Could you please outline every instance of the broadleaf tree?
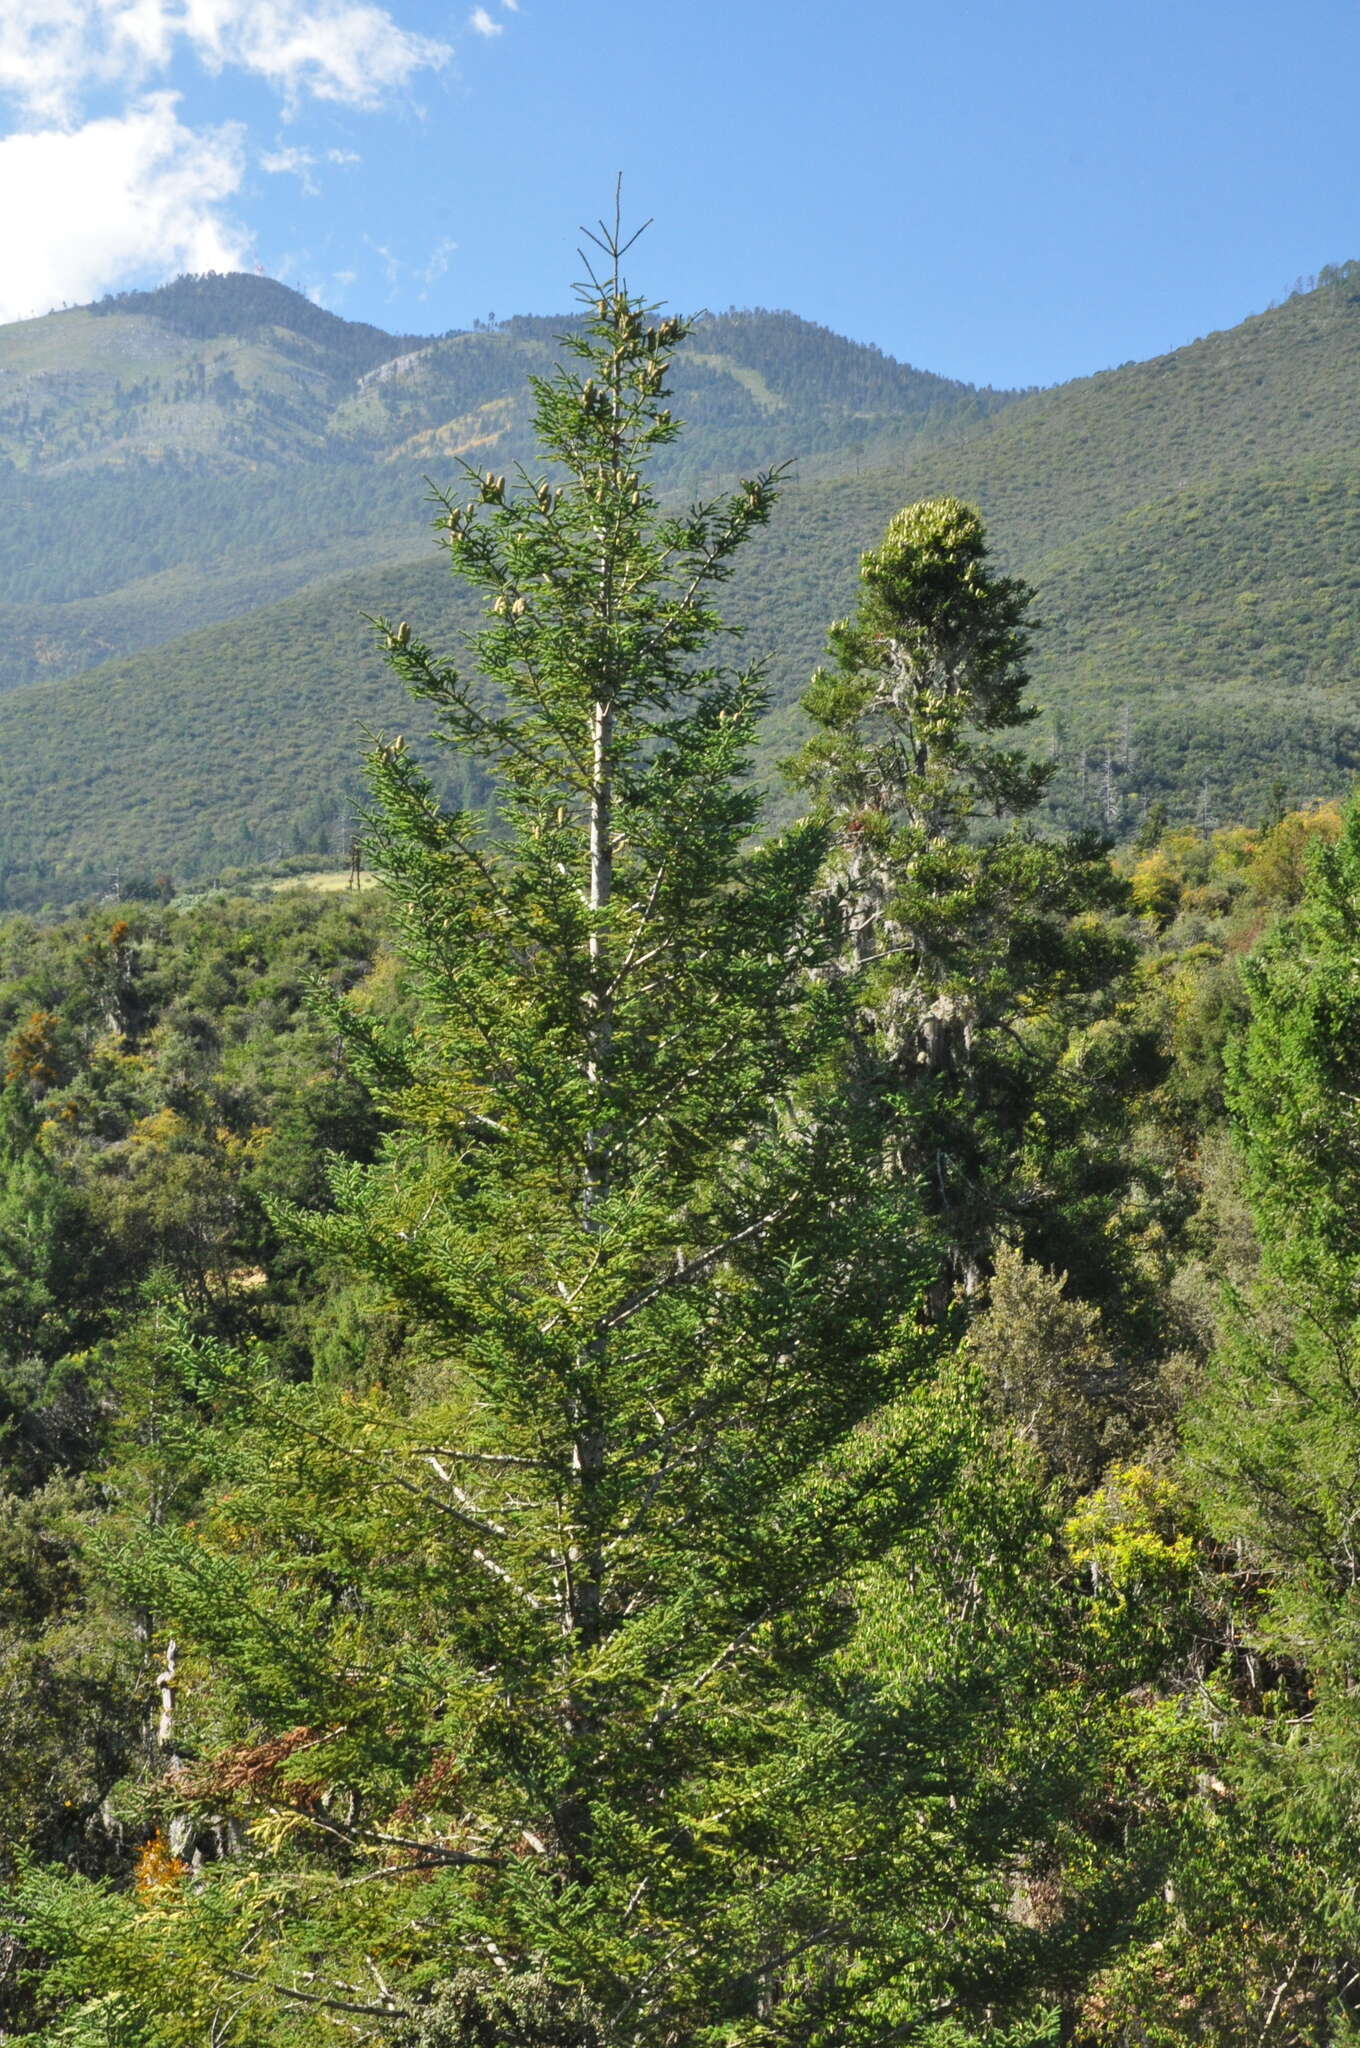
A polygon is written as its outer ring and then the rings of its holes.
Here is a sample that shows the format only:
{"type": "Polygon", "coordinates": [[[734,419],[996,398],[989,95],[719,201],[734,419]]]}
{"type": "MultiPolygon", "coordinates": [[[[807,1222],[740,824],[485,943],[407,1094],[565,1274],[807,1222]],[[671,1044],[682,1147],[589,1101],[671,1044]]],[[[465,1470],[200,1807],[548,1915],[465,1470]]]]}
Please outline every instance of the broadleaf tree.
{"type": "Polygon", "coordinates": [[[1238,1941],[1260,2009],[1272,2015],[1268,2040],[1351,2042],[1360,2028],[1360,1924],[1353,1873],[1360,1844],[1357,1689],[1360,1679],[1360,1587],[1354,1538],[1360,1507],[1360,1174],[1356,1171],[1360,1134],[1360,805],[1352,800],[1336,843],[1314,843],[1301,902],[1271,926],[1242,969],[1247,1014],[1228,1042],[1226,1095],[1260,1254],[1260,1274],[1228,1292],[1212,1357],[1185,1419],[1186,1462],[1206,1514],[1243,1590],[1219,1679],[1237,1798],[1258,1839],[1269,1838],[1272,1883],[1262,1888],[1238,1941]]]}

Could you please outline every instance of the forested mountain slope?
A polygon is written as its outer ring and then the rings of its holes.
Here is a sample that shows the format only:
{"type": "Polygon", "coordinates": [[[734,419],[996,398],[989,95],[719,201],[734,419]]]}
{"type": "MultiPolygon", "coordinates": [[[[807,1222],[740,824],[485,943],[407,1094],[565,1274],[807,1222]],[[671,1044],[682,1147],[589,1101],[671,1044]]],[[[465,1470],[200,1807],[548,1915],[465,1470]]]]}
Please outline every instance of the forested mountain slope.
{"type": "MultiPolygon", "coordinates": [[[[409,728],[412,713],[376,658],[362,612],[413,617],[433,639],[455,640],[472,616],[428,544],[428,478],[454,480],[460,457],[505,469],[526,449],[527,376],[550,367],[555,320],[527,318],[418,346],[337,320],[266,280],[207,279],[0,331],[0,365],[72,392],[97,417],[75,360],[113,334],[130,350],[154,331],[168,365],[230,355],[244,398],[180,396],[190,370],[163,371],[159,418],[181,435],[174,459],[154,466],[110,440],[78,459],[45,442],[9,437],[11,516],[0,529],[0,618],[10,681],[30,683],[0,701],[0,851],[11,901],[40,902],[94,887],[114,866],[195,876],[282,850],[333,851],[348,827],[363,725],[409,728]],[[208,418],[217,437],[191,457],[190,426],[208,418]]],[[[1180,816],[1254,817],[1280,782],[1290,802],[1336,793],[1360,764],[1356,648],[1360,614],[1360,282],[1350,265],[1279,307],[1165,357],[1009,401],[929,377],[784,314],[728,314],[703,322],[686,349],[675,404],[690,423],[666,481],[677,492],[729,467],[807,454],[735,584],[732,611],[748,628],[747,650],[770,657],[766,772],[795,734],[794,704],[851,589],[858,555],[902,502],[946,491],[981,505],[997,555],[1040,587],[1036,743],[1060,759],[1053,808],[1125,831],[1156,796],[1180,816]]]]}
{"type": "MultiPolygon", "coordinates": [[[[529,456],[530,377],[551,375],[572,316],[521,319],[444,337],[399,336],[338,318],[270,279],[237,275],[197,278],[0,328],[0,686],[58,678],[267,604],[329,574],[419,548],[430,476],[449,476],[461,457],[509,470],[529,456]]],[[[703,321],[676,384],[689,431],[667,466],[672,487],[697,490],[738,469],[797,454],[852,468],[871,444],[926,438],[999,408],[1008,398],[911,368],[785,313],[730,313],[703,321]]]]}
{"type": "Polygon", "coordinates": [[[1360,762],[1354,692],[1360,677],[1360,584],[1355,543],[1360,502],[1360,266],[1346,265],[1282,306],[1164,357],[1031,396],[947,449],[908,461],[899,484],[904,500],[947,490],[980,504],[998,552],[1039,586],[1043,616],[1035,680],[1052,716],[1042,731],[1065,764],[1055,790],[1061,808],[1074,815],[1082,788],[1117,829],[1152,795],[1166,797],[1186,816],[1204,806],[1222,820],[1252,814],[1277,779],[1296,800],[1341,791],[1360,762]]]}
{"type": "MultiPolygon", "coordinates": [[[[199,277],[0,327],[0,453],[22,475],[45,479],[145,459],[160,465],[189,462],[205,475],[287,468],[310,460],[395,459],[412,443],[445,451],[464,438],[508,455],[529,451],[527,374],[550,374],[577,315],[524,316],[439,336],[392,335],[329,313],[273,279],[234,274],[199,277]]],[[[877,427],[913,427],[992,411],[1011,398],[913,368],[784,312],[734,310],[701,319],[677,381],[690,431],[670,466],[700,472],[725,452],[722,437],[783,413],[804,447],[809,439],[861,441],[877,427]]]]}

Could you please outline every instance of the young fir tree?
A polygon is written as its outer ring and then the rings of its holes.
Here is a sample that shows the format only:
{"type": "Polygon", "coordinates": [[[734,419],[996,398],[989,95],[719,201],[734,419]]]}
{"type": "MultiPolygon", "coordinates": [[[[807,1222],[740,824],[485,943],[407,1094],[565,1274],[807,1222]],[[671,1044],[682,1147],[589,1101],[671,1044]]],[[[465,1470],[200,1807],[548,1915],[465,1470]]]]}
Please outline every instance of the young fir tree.
{"type": "Polygon", "coordinates": [[[775,498],[768,474],[718,504],[664,516],[647,485],[647,458],[674,435],[665,377],[683,322],[657,318],[619,283],[617,239],[571,348],[579,365],[537,385],[542,478],[477,477],[439,521],[454,564],[488,599],[471,677],[438,658],[404,622],[385,629],[395,669],[496,781],[494,819],[445,814],[399,739],[376,752],[374,858],[390,885],[422,1021],[398,1043],[342,1012],[341,1029],[398,1131],[376,1166],[336,1172],[339,1212],[295,1226],[380,1287],[409,1330],[404,1359],[354,1386],[271,1382],[264,1363],[189,1344],[181,1358],[217,1429],[213,1483],[191,1524],[146,1531],[113,1566],[178,1654],[156,1726],[164,1777],[143,1795],[136,1887],[120,1895],[34,1878],[22,1934],[70,2015],[54,2040],[252,2048],[332,2039],[337,2026],[426,2048],[850,2042],[971,2038],[966,2019],[1026,2001],[1024,1960],[1037,1938],[1013,1916],[1012,1862],[1044,1823],[1039,1786],[1071,1774],[1066,1743],[1024,1773],[1010,1707],[1032,1674],[1042,1515],[1005,1515],[981,1485],[941,1506],[973,1416],[917,1315],[921,1267],[911,1191],[862,1158],[836,1086],[840,990],[823,979],[814,885],[826,840],[815,824],[751,850],[754,803],[742,775],[759,683],[708,662],[713,591],[775,498]]]}
{"type": "Polygon", "coordinates": [[[1118,1074],[1146,1053],[1137,1034],[1109,1026],[1130,952],[1103,915],[1121,906],[1123,889],[1096,841],[1042,842],[1017,825],[1037,806],[1052,772],[1013,741],[1037,712],[1025,702],[1030,588],[989,568],[982,520],[970,506],[946,497],[909,506],[891,520],[881,546],[863,555],[858,610],[830,630],[831,665],[817,673],[803,703],[818,728],[792,768],[836,833],[827,903],[859,1009],[855,1082],[894,1170],[917,1178],[935,1225],[945,1296],[954,1283],[975,1291],[1000,1240],[1016,1241],[1042,1263],[1068,1270],[1081,1293],[1110,1294],[1111,1218],[1127,1180],[1118,1074]]]}

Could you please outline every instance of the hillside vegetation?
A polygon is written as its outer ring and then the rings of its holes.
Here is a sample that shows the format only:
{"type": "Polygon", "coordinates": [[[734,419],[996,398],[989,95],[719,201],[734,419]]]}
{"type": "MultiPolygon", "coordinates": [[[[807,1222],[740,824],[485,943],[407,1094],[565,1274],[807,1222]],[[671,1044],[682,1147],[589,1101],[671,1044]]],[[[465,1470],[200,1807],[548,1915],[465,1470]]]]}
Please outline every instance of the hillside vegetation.
{"type": "MultiPolygon", "coordinates": [[[[8,438],[11,516],[0,527],[2,671],[16,691],[0,702],[0,848],[11,902],[57,901],[120,866],[192,877],[282,848],[332,852],[350,811],[359,728],[410,722],[375,657],[361,615],[418,612],[452,642],[472,618],[428,544],[429,478],[455,482],[460,459],[506,468],[527,451],[528,376],[550,370],[560,320],[523,318],[430,342],[358,328],[261,279],[203,279],[0,331],[0,367],[50,394],[51,440],[8,438]],[[144,403],[97,409],[91,378],[139,380],[155,340],[157,432],[180,436],[161,463],[99,434],[144,403]],[[215,349],[233,357],[239,389],[175,396],[215,349]],[[84,453],[58,455],[68,428],[84,453]]],[[[768,666],[771,699],[760,763],[768,780],[799,731],[795,707],[832,619],[847,607],[860,551],[901,503],[946,492],[981,506],[997,556],[1040,588],[1035,744],[1058,761],[1049,814],[1125,833],[1156,798],[1176,816],[1221,823],[1337,793],[1360,763],[1354,691],[1360,604],[1360,285],[1350,265],[1279,307],[1161,358],[1023,397],[966,390],[783,314],[729,313],[702,322],[682,356],[675,403],[690,427],[658,471],[676,493],[730,469],[799,454],[774,523],[740,571],[731,610],[768,666]]]]}
{"type": "MultiPolygon", "coordinates": [[[[511,319],[494,328],[434,337],[392,335],[336,317],[270,279],[205,276],[0,328],[0,687],[61,677],[258,608],[337,571],[418,548],[429,476],[448,476],[464,458],[510,470],[530,457],[531,376],[552,376],[574,317],[511,319]]],[[[929,437],[998,409],[1009,398],[916,370],[783,312],[732,312],[705,321],[677,378],[677,402],[690,431],[660,467],[675,490],[698,489],[777,454],[853,466],[873,444],[929,437]]]]}
{"type": "MultiPolygon", "coordinates": [[[[1355,2048],[1360,2017],[1360,1667],[1354,1543],[1360,1512],[1360,801],[1207,831],[1143,818],[1133,847],[1031,829],[1051,771],[1026,753],[1033,587],[995,564],[977,508],[950,495],[912,502],[873,535],[812,687],[790,779],[815,812],[782,830],[745,775],[761,701],[720,659],[730,571],[777,509],[770,470],[678,516],[651,487],[648,460],[674,442],[665,360],[684,333],[621,288],[619,237],[601,229],[615,287],[591,306],[577,379],[538,392],[537,430],[564,483],[517,494],[485,474],[442,527],[460,585],[421,566],[373,578],[408,614],[384,635],[389,670],[450,745],[369,749],[368,887],[280,890],[277,872],[229,890],[0,920],[0,2037],[52,2048],[678,2048],[1355,2048]],[[487,600],[474,675],[437,654],[470,616],[460,586],[487,600]]],[[[241,830],[349,797],[324,779],[358,707],[396,714],[396,689],[354,673],[336,607],[372,587],[363,575],[242,624],[239,688],[220,634],[199,637],[214,687],[163,669],[164,731],[193,729],[189,756],[157,758],[173,835],[206,848],[235,792],[241,830]]],[[[812,615],[883,478],[798,493],[741,588],[762,632],[795,589],[812,615]]],[[[139,668],[23,693],[31,709],[72,689],[131,774],[139,668]]],[[[1311,528],[1344,561],[1346,507],[1322,492],[1311,528]]],[[[1231,475],[1201,492],[1206,514],[1254,502],[1231,475]]]]}

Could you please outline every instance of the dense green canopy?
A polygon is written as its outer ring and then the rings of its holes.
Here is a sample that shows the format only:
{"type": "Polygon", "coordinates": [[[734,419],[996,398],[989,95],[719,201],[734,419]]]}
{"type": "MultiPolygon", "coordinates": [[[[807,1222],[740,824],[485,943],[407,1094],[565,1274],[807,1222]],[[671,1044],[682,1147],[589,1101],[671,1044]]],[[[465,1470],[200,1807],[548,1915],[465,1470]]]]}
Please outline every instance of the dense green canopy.
{"type": "Polygon", "coordinates": [[[609,236],[567,352],[533,387],[542,460],[515,478],[468,468],[438,518],[475,632],[469,661],[446,659],[412,605],[377,621],[380,651],[417,702],[421,743],[374,741],[365,843],[349,875],[177,901],[169,876],[64,920],[0,925],[0,2029],[48,2048],[313,2048],[340,2035],[405,2048],[1219,2048],[1345,2048],[1360,2026],[1356,1772],[1356,1054],[1360,809],[1271,807],[1258,824],[1214,831],[1149,818],[1134,850],[1032,832],[1050,774],[1028,754],[1031,589],[992,566],[981,513],[948,494],[893,507],[806,697],[810,734],[794,768],[811,810],[780,831],[749,771],[766,686],[734,651],[717,599],[782,509],[777,469],[681,512],[654,488],[652,459],[675,444],[668,366],[686,328],[627,293],[609,236]]]}

